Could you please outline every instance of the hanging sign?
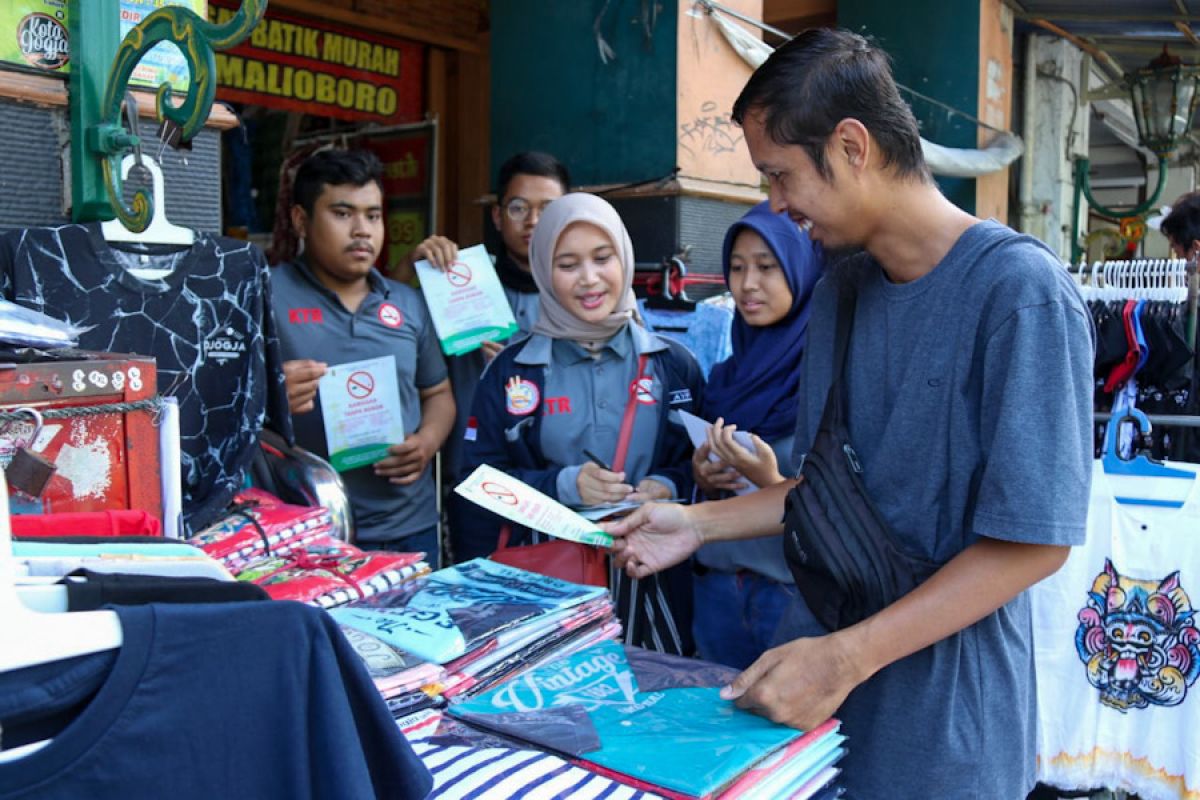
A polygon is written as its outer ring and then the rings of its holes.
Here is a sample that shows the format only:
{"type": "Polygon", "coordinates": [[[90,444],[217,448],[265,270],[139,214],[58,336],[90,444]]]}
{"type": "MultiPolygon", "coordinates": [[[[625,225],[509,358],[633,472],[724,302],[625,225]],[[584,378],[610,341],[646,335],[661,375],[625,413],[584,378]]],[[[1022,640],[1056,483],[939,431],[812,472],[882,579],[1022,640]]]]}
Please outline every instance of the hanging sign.
{"type": "MultiPolygon", "coordinates": [[[[0,5],[0,60],[18,65],[61,75],[69,72],[68,0],[11,0],[0,5]]],[[[135,67],[131,80],[133,84],[155,87],[168,81],[176,91],[185,92],[188,87],[188,69],[183,55],[175,45],[164,42],[151,49],[135,67]]],[[[192,11],[203,19],[207,13],[207,0],[120,0],[119,35],[123,37],[147,15],[163,6],[181,6],[192,11]]]]}
{"type": "MultiPolygon", "coordinates": [[[[218,99],[353,121],[396,123],[418,119],[422,116],[423,50],[420,45],[327,21],[278,12],[272,6],[246,42],[229,51],[216,53],[218,99]]],[[[210,0],[209,16],[211,21],[221,25],[233,17],[241,0],[210,0]]]]}
{"type": "Polygon", "coordinates": [[[399,270],[408,265],[407,255],[429,235],[429,221],[432,217],[434,128],[430,124],[422,123],[381,134],[370,134],[357,139],[355,143],[373,151],[379,156],[384,169],[383,186],[387,206],[386,219],[385,257],[380,265],[380,270],[390,277],[397,277],[399,270]]]}

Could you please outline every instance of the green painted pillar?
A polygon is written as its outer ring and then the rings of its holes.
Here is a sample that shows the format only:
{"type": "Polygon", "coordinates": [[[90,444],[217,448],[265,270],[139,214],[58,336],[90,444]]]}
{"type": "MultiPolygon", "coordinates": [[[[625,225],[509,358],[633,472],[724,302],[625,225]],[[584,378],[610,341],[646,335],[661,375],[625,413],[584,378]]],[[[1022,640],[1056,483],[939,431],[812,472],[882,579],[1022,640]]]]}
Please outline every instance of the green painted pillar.
{"type": "Polygon", "coordinates": [[[120,40],[120,0],[72,0],[69,6],[69,32],[72,62],[69,80],[69,88],[73,101],[72,107],[79,110],[78,119],[71,119],[70,155],[72,163],[72,196],[73,220],[109,220],[115,217],[115,211],[106,194],[103,164],[88,145],[85,127],[103,119],[103,100],[111,66],[120,40]]]}

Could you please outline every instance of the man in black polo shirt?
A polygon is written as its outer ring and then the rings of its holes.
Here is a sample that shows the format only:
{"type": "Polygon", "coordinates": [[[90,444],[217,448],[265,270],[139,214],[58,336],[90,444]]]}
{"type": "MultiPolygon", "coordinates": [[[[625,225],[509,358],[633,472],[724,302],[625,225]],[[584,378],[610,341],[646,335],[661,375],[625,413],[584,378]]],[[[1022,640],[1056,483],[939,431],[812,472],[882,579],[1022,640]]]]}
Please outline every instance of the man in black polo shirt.
{"type": "Polygon", "coordinates": [[[430,464],[454,423],[455,405],[445,365],[428,311],[418,291],[383,277],[374,268],[384,237],[382,169],[377,157],[367,151],[328,150],[313,155],[298,170],[293,190],[292,222],[303,244],[302,256],[272,272],[273,309],[279,326],[289,400],[299,444],[325,457],[329,456],[317,385],[329,366],[392,355],[395,362],[405,440],[391,445],[388,456],[374,464],[343,473],[355,515],[359,544],[367,548],[424,551],[436,569],[438,559],[437,514],[434,482],[430,464]]]}

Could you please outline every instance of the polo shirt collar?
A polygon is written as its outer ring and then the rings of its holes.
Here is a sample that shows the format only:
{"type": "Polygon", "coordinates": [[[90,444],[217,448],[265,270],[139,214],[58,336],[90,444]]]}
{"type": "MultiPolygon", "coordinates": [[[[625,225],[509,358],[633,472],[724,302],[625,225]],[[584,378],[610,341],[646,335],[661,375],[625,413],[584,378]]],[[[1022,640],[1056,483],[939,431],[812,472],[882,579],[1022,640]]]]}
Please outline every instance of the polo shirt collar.
{"type": "MultiPolygon", "coordinates": [[[[639,324],[630,323],[605,344],[604,349],[623,359],[632,354],[638,356],[660,352],[667,349],[666,343],[639,324]]],[[[556,341],[542,334],[534,334],[518,353],[515,359],[516,363],[531,366],[546,366],[551,363],[556,341]]],[[[561,340],[558,345],[560,355],[568,354],[568,363],[576,363],[592,358],[587,350],[572,340],[561,340]]]]}
{"type": "MultiPolygon", "coordinates": [[[[300,275],[318,291],[331,300],[338,300],[336,293],[323,284],[317,276],[302,254],[296,258],[293,263],[300,275]]],[[[367,275],[369,294],[378,294],[384,299],[389,298],[390,292],[383,278],[376,269],[372,268],[367,275]]]]}

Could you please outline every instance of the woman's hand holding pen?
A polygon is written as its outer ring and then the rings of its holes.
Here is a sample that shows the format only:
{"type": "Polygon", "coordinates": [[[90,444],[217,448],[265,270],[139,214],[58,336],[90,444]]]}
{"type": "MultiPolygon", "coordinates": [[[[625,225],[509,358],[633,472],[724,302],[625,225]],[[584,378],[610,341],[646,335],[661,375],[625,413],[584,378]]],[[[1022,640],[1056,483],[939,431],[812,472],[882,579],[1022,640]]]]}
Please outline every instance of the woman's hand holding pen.
{"type": "Polygon", "coordinates": [[[616,503],[625,499],[633,490],[632,486],[624,482],[625,472],[613,472],[590,461],[583,464],[578,474],[576,481],[581,501],[586,505],[594,505],[616,503]]]}

